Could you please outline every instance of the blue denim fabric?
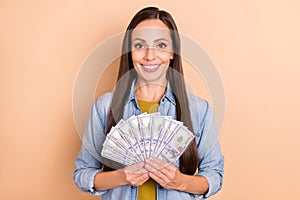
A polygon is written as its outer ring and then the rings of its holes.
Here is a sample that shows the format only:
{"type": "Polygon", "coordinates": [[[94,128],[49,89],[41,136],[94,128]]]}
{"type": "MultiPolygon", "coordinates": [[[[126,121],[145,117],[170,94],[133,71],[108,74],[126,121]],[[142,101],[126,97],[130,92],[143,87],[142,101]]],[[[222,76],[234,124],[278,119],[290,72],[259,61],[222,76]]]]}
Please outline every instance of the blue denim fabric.
{"type": "MultiPolygon", "coordinates": [[[[198,97],[189,94],[188,97],[195,137],[198,149],[199,160],[198,169],[195,175],[201,175],[207,178],[209,185],[209,189],[205,195],[197,195],[175,190],[166,190],[157,183],[157,200],[168,200],[173,199],[188,200],[197,198],[201,199],[205,199],[219,191],[222,187],[224,168],[224,158],[220,150],[218,139],[218,132],[215,121],[213,111],[208,102],[198,97]]],[[[95,195],[102,195],[102,200],[114,200],[118,199],[137,200],[137,188],[127,185],[111,189],[100,191],[94,190],[94,178],[97,173],[102,171],[102,165],[100,157],[103,143],[105,139],[106,124],[113,93],[107,93],[96,99],[92,107],[83,138],[82,147],[76,159],[75,164],[76,168],[73,174],[73,177],[78,188],[82,191],[91,193],[95,195]]],[[[176,120],[175,99],[168,85],[166,92],[160,102],[158,110],[162,115],[171,116],[176,120]]],[[[128,99],[125,104],[124,114],[123,119],[127,119],[131,116],[141,114],[141,110],[138,107],[134,92],[134,81],[131,87],[131,91],[128,99]]],[[[179,160],[174,165],[179,166],[179,160]]]]}

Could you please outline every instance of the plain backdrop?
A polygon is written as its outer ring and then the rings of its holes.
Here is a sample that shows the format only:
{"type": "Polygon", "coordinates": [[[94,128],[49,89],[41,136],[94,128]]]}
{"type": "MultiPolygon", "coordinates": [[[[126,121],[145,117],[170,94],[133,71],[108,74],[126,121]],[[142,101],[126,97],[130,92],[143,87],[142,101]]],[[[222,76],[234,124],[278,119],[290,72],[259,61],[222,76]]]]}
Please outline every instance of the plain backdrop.
{"type": "MultiPolygon", "coordinates": [[[[222,78],[226,95],[226,116],[220,139],[222,151],[225,156],[225,172],[223,188],[219,193],[211,198],[215,200],[241,199],[245,200],[286,199],[294,199],[298,196],[300,176],[300,141],[299,129],[300,109],[299,79],[300,71],[299,48],[300,44],[300,3],[295,0],[240,0],[182,1],[166,0],[148,1],[144,0],[106,1],[95,0],[87,1],[70,1],[66,0],[44,1],[31,0],[23,1],[9,1],[1,0],[0,5],[0,187],[0,200],[34,199],[53,200],[78,200],[101,199],[79,191],[73,183],[72,174],[74,167],[74,161],[81,145],[81,141],[73,120],[72,99],[74,84],[81,65],[93,49],[99,44],[115,34],[124,31],[133,15],[144,6],[154,5],[170,12],[174,17],[181,33],[190,37],[204,48],[213,61],[222,78]]],[[[96,95],[112,89],[111,83],[115,80],[115,71],[116,61],[101,80],[96,95]]],[[[209,100],[209,94],[204,84],[196,90],[197,95],[209,100]]],[[[190,69],[185,71],[196,89],[201,77],[194,76],[190,69]]]]}

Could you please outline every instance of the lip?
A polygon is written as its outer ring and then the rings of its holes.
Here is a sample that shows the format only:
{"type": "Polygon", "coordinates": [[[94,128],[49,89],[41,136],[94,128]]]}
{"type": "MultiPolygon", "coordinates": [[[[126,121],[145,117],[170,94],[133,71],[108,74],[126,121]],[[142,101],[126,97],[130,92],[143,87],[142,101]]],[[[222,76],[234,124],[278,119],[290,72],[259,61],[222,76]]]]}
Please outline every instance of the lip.
{"type": "Polygon", "coordinates": [[[148,72],[153,72],[157,70],[160,66],[160,64],[147,64],[149,65],[144,64],[140,64],[140,65],[143,70],[143,71],[148,72]]]}

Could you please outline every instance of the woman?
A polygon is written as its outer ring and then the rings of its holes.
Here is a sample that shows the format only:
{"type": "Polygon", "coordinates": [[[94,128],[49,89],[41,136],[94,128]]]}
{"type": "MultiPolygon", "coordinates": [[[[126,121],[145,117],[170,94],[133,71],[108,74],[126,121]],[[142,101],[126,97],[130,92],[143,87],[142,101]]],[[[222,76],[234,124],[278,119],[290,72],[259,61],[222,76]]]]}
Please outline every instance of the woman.
{"type": "Polygon", "coordinates": [[[73,175],[76,185],[83,191],[98,195],[103,195],[103,199],[156,199],[160,200],[179,199],[204,199],[216,193],[221,189],[223,177],[223,166],[224,160],[217,140],[211,140],[209,135],[214,135],[217,130],[212,109],[206,101],[192,95],[187,94],[184,82],[180,50],[180,40],[176,25],[171,15],[154,7],[149,7],[141,10],[131,20],[124,37],[118,77],[118,82],[114,93],[107,93],[97,99],[93,105],[83,139],[83,145],[75,162],[76,168],[73,175]],[[177,162],[173,164],[154,158],[150,158],[141,163],[121,169],[113,170],[103,164],[100,154],[106,135],[112,127],[122,119],[127,119],[131,116],[140,114],[144,112],[157,112],[161,114],[183,122],[186,127],[195,134],[195,138],[177,162]]]}

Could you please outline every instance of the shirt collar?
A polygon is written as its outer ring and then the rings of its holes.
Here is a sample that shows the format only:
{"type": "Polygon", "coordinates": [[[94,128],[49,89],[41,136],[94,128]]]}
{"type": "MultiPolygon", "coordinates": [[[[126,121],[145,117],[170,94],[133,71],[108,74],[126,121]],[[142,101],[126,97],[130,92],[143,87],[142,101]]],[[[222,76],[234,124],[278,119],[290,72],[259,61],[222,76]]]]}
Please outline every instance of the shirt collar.
{"type": "MultiPolygon", "coordinates": [[[[176,105],[175,97],[174,96],[170,87],[170,83],[168,82],[166,91],[165,92],[165,93],[162,98],[160,102],[160,104],[165,102],[166,100],[172,103],[172,104],[176,105]]],[[[137,102],[136,99],[136,97],[134,91],[134,87],[136,80],[135,78],[132,82],[128,98],[125,104],[129,103],[129,102],[133,101],[137,102]]]]}

